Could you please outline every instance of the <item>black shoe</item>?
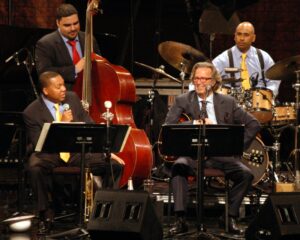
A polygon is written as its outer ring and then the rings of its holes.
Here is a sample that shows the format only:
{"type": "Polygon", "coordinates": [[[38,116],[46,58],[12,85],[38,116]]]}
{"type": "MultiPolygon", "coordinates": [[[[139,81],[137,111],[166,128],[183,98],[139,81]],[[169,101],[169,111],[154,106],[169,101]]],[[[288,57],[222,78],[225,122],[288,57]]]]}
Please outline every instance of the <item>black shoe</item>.
{"type": "Polygon", "coordinates": [[[39,215],[40,215],[39,220],[38,230],[38,234],[46,234],[50,232],[52,228],[54,220],[54,213],[52,209],[48,209],[44,211],[41,211],[39,215]]]}
{"type": "MultiPolygon", "coordinates": [[[[228,220],[228,232],[232,234],[238,235],[242,235],[243,234],[243,230],[242,230],[238,227],[236,223],[236,219],[233,217],[229,217],[228,220]]],[[[225,228],[225,217],[223,216],[222,215],[219,219],[219,224],[220,228],[225,228]]]]}
{"type": "Polygon", "coordinates": [[[46,221],[40,220],[38,224],[38,228],[37,233],[39,235],[44,235],[49,233],[51,229],[51,227],[50,223],[46,221]]]}
{"type": "Polygon", "coordinates": [[[185,221],[184,218],[180,217],[176,219],[176,221],[172,227],[169,231],[169,234],[172,236],[177,234],[184,233],[188,231],[188,226],[185,221]]]}

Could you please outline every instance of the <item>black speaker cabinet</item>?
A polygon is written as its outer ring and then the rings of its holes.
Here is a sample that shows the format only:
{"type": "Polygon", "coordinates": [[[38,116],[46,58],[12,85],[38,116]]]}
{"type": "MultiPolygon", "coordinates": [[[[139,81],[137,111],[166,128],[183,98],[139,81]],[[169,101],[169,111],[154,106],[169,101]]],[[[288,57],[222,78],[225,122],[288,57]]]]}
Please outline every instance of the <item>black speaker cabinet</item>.
{"type": "Polygon", "coordinates": [[[147,192],[124,191],[118,190],[119,191],[111,190],[100,190],[96,192],[94,199],[94,203],[91,215],[87,227],[87,229],[92,239],[116,240],[117,239],[146,240],[160,240],[163,236],[162,228],[154,209],[153,204],[147,192]]]}
{"type": "Polygon", "coordinates": [[[260,209],[258,213],[250,224],[246,231],[245,235],[247,240],[266,240],[264,239],[273,240],[289,240],[300,239],[300,193],[293,192],[285,193],[275,193],[270,195],[260,209]]]}

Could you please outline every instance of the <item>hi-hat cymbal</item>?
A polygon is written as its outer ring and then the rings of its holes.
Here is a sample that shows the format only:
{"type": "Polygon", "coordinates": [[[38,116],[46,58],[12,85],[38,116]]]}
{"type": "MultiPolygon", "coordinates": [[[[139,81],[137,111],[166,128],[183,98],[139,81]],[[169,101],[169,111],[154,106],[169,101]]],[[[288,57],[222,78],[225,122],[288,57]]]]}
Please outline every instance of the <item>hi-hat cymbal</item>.
{"type": "Polygon", "coordinates": [[[160,43],[158,47],[158,50],[163,59],[168,63],[180,71],[190,74],[193,66],[196,62],[199,62],[208,60],[208,58],[201,52],[188,45],[182,43],[171,41],[166,41],[161,43],[160,43]]]}
{"type": "Polygon", "coordinates": [[[269,79],[275,80],[279,80],[287,78],[292,78],[296,76],[295,71],[300,70],[300,55],[295,56],[291,57],[290,57],[280,61],[276,63],[270,68],[266,71],[266,77],[269,79]]]}
{"type": "Polygon", "coordinates": [[[171,80],[176,81],[176,82],[181,83],[181,81],[167,73],[161,68],[155,68],[145,64],[135,61],[135,65],[136,64],[140,66],[144,67],[150,70],[151,70],[151,71],[164,76],[171,79],[171,80]]]}

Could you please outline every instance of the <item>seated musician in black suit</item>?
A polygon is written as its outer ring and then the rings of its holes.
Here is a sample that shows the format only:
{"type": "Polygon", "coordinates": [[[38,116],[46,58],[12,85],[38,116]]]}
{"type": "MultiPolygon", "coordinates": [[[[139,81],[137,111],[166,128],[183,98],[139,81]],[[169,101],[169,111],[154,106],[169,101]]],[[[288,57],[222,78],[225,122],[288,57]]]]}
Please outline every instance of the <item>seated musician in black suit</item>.
{"type": "MultiPolygon", "coordinates": [[[[30,104],[24,111],[23,114],[29,144],[30,144],[34,150],[39,137],[44,123],[56,121],[69,122],[81,122],[92,123],[92,120],[83,108],[79,99],[75,93],[71,92],[67,92],[62,76],[55,72],[45,72],[40,75],[41,96],[30,104]],[[69,105],[69,110],[64,110],[62,106],[64,103],[69,105]],[[58,111],[54,108],[58,105],[58,111]]],[[[53,221],[53,209],[51,205],[52,193],[52,189],[51,185],[53,178],[51,175],[53,168],[63,166],[80,166],[81,157],[80,153],[75,153],[65,154],[41,152],[32,152],[29,158],[28,165],[28,170],[34,195],[37,202],[36,209],[41,221],[49,222],[53,221]]],[[[111,166],[107,167],[107,162],[105,158],[105,154],[99,153],[87,153],[85,156],[85,163],[91,170],[94,175],[98,175],[105,180],[102,184],[102,187],[115,188],[119,188],[119,180],[121,176],[124,163],[122,159],[113,154],[111,155],[112,159],[110,161],[111,166]],[[108,169],[112,169],[113,175],[106,176],[109,174],[108,169]]],[[[95,179],[99,176],[94,176],[95,179]]]]}
{"type": "MultiPolygon", "coordinates": [[[[171,107],[164,123],[171,124],[177,123],[184,112],[199,124],[199,119],[204,119],[206,124],[245,124],[244,145],[244,149],[248,148],[260,129],[260,124],[253,116],[238,106],[233,97],[215,92],[221,84],[221,78],[215,67],[211,63],[205,62],[199,62],[194,65],[191,75],[191,80],[196,89],[183,94],[176,97],[175,102],[171,107]],[[202,104],[203,99],[206,103],[206,111],[203,113],[202,104]]],[[[229,194],[229,233],[240,234],[241,232],[236,223],[236,219],[239,214],[239,209],[243,199],[251,186],[253,175],[250,169],[241,162],[241,157],[235,156],[230,157],[211,157],[204,162],[204,166],[222,170],[229,179],[234,183],[229,194]]],[[[188,182],[187,177],[196,173],[197,162],[189,157],[179,157],[172,166],[172,177],[171,181],[174,199],[174,208],[176,216],[176,221],[174,225],[170,230],[171,235],[186,232],[188,229],[185,219],[185,215],[188,201],[188,182]]],[[[224,225],[224,216],[220,220],[220,225],[224,225]]]]}

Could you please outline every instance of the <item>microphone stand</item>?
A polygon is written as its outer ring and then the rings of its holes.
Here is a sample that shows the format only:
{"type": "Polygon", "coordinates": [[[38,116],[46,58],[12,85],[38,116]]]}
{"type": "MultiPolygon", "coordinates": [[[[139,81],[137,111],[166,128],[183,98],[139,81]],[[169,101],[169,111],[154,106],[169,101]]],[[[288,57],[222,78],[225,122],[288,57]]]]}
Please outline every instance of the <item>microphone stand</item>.
{"type": "Polygon", "coordinates": [[[37,89],[34,83],[31,73],[32,68],[35,64],[34,63],[33,58],[30,51],[27,49],[26,48],[28,56],[26,58],[23,62],[24,66],[25,64],[26,69],[30,82],[31,85],[34,93],[35,97],[38,98],[38,94],[37,89]]]}
{"type": "MultiPolygon", "coordinates": [[[[198,163],[197,168],[197,230],[198,238],[203,239],[213,239],[213,235],[212,237],[209,233],[206,233],[206,228],[204,227],[203,218],[203,198],[204,180],[203,182],[204,169],[203,165],[205,158],[205,151],[207,144],[206,131],[205,114],[200,114],[200,120],[203,124],[199,124],[198,144],[197,153],[197,159],[198,163]]],[[[206,89],[206,93],[205,100],[206,102],[206,99],[209,94],[210,90],[206,89]]],[[[201,111],[203,110],[203,106],[202,104],[201,111]]]]}
{"type": "Polygon", "coordinates": [[[38,94],[37,89],[34,83],[33,79],[31,75],[32,67],[35,65],[34,62],[31,52],[26,48],[23,48],[21,49],[7,59],[6,60],[5,62],[7,63],[8,62],[12,59],[15,61],[17,66],[20,66],[22,62],[23,63],[26,69],[26,71],[28,75],[35,97],[38,98],[38,94]],[[19,56],[20,53],[23,52],[24,50],[27,54],[25,60],[20,63],[19,56]]]}
{"type": "Polygon", "coordinates": [[[205,145],[207,140],[206,137],[206,127],[205,118],[201,118],[200,121],[202,122],[202,126],[200,123],[199,128],[198,140],[197,157],[198,164],[197,167],[197,190],[198,188],[197,195],[197,229],[198,233],[206,232],[204,227],[202,213],[203,215],[203,186],[204,188],[203,175],[204,172],[203,167],[203,163],[205,159],[205,145]]]}
{"type": "Polygon", "coordinates": [[[106,143],[104,151],[105,153],[105,160],[107,168],[107,173],[111,173],[109,174],[107,174],[106,178],[109,178],[110,174],[114,182],[114,178],[113,173],[110,168],[111,151],[111,147],[110,130],[110,123],[114,116],[114,114],[110,112],[111,104],[111,102],[110,101],[106,101],[104,104],[106,108],[106,112],[102,114],[102,116],[106,121],[106,143]]]}

